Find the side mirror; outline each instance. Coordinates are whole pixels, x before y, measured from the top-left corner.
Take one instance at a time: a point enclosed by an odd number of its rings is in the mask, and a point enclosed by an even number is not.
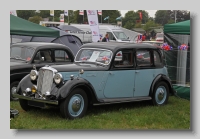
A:
[[[129,39],[129,37],[126,38]]]

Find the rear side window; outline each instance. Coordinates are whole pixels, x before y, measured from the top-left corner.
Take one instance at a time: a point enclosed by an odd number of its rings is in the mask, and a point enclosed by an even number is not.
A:
[[[152,61],[150,54],[150,51],[146,50],[137,50],[136,52],[136,56],[137,66],[142,67],[147,67],[152,65],[153,64]]]
[[[71,60],[67,53],[65,52],[67,51],[61,50],[55,50],[55,61],[58,62],[62,62],[71,61]]]

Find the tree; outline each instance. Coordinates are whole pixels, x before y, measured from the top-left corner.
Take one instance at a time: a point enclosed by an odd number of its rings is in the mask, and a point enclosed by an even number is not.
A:
[[[136,21],[135,12],[133,11],[128,11],[125,15],[125,16],[122,20],[123,23],[122,24],[123,27],[129,29],[133,29],[135,25]]]
[[[106,18],[108,15],[109,17],[109,23],[113,23],[116,24],[117,22],[116,18],[121,16],[121,13],[117,10],[102,10],[102,23],[108,23],[108,19],[106,20],[103,19]],[[98,18],[99,22],[101,22],[101,19],[99,15],[99,20]]]
[[[17,16],[26,20],[30,19],[28,18],[34,16],[35,14],[35,10],[17,10]]]
[[[30,17],[28,21],[38,24],[40,23],[41,20],[42,22],[42,18],[39,16],[32,16],[34,17]]]
[[[150,20],[144,25],[143,29],[147,32],[148,32],[153,29],[151,28],[153,27],[157,27],[159,25],[155,24],[155,22]]]
[[[162,26],[166,24],[166,22],[167,24],[170,19],[171,19],[172,11],[170,10],[157,10],[155,14],[155,23],[161,24]]]
[[[142,18],[141,23],[144,24],[148,21],[149,17],[148,11],[147,13],[145,10],[139,10],[135,12],[137,13],[135,15],[137,20],[140,20],[140,13],[139,15],[140,11],[142,14]]]

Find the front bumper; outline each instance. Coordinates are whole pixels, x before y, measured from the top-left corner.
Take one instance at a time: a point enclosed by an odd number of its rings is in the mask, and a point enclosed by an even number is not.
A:
[[[14,93],[13,96],[14,97],[21,99],[29,100],[32,101],[46,103],[44,104],[49,104],[58,105],[58,101],[54,100],[51,100],[39,99],[32,97],[25,96]]]

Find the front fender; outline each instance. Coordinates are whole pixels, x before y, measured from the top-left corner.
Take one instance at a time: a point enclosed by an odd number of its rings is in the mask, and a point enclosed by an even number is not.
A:
[[[153,82],[151,86],[149,95],[152,96],[154,89],[155,86],[157,82],[164,81],[168,84],[169,90],[172,95],[174,95],[174,91],[172,86],[171,81],[169,78],[170,77],[165,76],[167,75],[160,74],[158,75],[157,75]]]
[[[22,79],[19,83],[17,87],[16,92],[17,94],[21,94],[21,91],[19,90],[24,90],[28,87],[31,87],[33,84],[31,80],[29,75],[31,74],[29,74],[27,75],[23,78]]]
[[[92,94],[92,99],[94,96],[97,101],[97,99],[95,89],[93,87],[90,83],[90,82],[82,78],[74,78],[73,80],[69,80],[58,90],[58,94],[59,94],[61,98],[66,98],[74,88],[80,87],[83,88],[83,87],[87,89],[88,90],[90,91],[85,93],[90,93],[91,96]]]

